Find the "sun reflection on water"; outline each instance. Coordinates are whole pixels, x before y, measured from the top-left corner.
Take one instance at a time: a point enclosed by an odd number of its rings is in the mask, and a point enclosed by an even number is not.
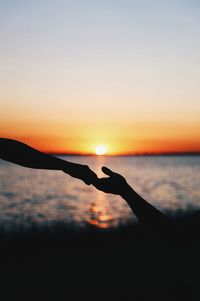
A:
[[[91,205],[89,211],[89,219],[88,224],[100,228],[104,229],[108,228],[112,225],[113,221],[113,219],[107,208],[106,208],[102,206],[94,204],[96,203],[91,203]]]
[[[104,193],[97,191],[96,200],[96,201],[91,203],[90,206],[89,211],[89,215],[88,224],[95,227],[103,229],[109,228],[114,225],[114,219],[109,210],[109,205],[107,204],[107,200]],[[98,177],[100,177],[104,176],[103,172],[101,171],[101,167],[104,165],[105,161],[105,157],[103,156],[98,156],[96,162],[95,171]]]
[[[136,221],[135,217],[128,206],[118,195],[106,194],[95,189],[92,185],[86,186],[83,182],[68,176],[58,171],[52,171],[28,169],[6,162],[0,160],[0,226],[7,230],[5,231],[27,229],[33,226],[45,225],[49,227],[58,223],[74,229],[79,229],[83,227],[108,228],[117,227],[125,223]],[[152,204],[159,208],[167,214],[182,210],[196,210],[200,208],[200,192],[199,188],[200,170],[200,156],[174,157],[120,157],[98,156],[88,157],[82,156],[80,157],[61,157],[65,160],[82,164],[87,164],[100,177],[107,177],[101,170],[101,166],[107,166],[115,171],[122,173],[134,189]]]

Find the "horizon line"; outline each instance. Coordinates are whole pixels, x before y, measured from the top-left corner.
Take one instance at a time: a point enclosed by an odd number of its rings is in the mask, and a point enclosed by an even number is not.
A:
[[[149,152],[141,153],[132,153],[116,154],[112,154],[98,155],[91,153],[84,153],[86,154],[80,153],[70,153],[64,152],[66,153],[58,152],[48,152],[49,155],[68,156],[94,156],[114,157],[131,157],[136,156],[134,157],[145,156],[196,156],[200,155],[200,151],[195,151],[191,152],[171,152],[153,153],[147,153]]]

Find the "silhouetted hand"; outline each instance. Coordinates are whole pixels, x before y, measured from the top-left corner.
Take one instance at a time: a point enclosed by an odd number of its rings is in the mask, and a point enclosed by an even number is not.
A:
[[[129,189],[129,186],[124,177],[112,171],[108,168],[106,167],[102,167],[102,171],[107,175],[110,177],[105,178],[101,178],[96,180],[93,184],[97,189],[107,193],[109,193],[121,195],[128,189]]]
[[[81,179],[84,183],[88,185],[92,184],[98,180],[97,175],[86,165],[76,164],[71,163],[69,168],[69,166],[65,167],[67,168],[62,168],[63,171],[71,176],[75,178]]]

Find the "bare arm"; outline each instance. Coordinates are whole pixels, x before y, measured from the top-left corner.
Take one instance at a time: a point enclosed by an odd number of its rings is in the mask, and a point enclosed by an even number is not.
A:
[[[109,168],[103,167],[102,171],[110,177],[98,179],[94,186],[98,189],[105,192],[120,195],[127,203],[140,222],[143,224],[149,225],[157,228],[161,226],[168,226],[170,223],[170,219],[164,214],[146,201],[132,189],[126,181],[124,177],[119,174],[112,172]]]
[[[139,195],[128,185],[126,190],[122,192],[121,196],[127,203],[130,207],[133,212],[141,223],[153,226],[153,227],[164,226],[169,224],[170,220],[167,216],[160,211],[145,200]]]
[[[4,159],[4,160],[18,164],[25,167],[40,169],[57,170],[61,170],[68,174],[72,176],[83,180],[87,184],[91,184],[96,178],[96,176],[87,166],[69,162],[41,152],[25,144],[15,140],[3,138],[0,138],[0,159]]]
[[[25,144],[18,141],[4,138],[0,138],[0,158],[5,160],[11,162],[21,165],[25,167],[40,169],[61,170],[65,166],[71,165],[69,163],[63,160],[59,159],[55,157],[41,152]]]

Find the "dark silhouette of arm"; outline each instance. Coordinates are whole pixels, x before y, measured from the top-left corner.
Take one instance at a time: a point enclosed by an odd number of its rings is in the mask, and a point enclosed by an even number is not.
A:
[[[164,214],[146,201],[132,189],[130,185],[126,181],[124,177],[116,173],[103,166],[102,171],[110,177],[105,178],[101,178],[96,181],[94,185],[98,189],[105,192],[120,195],[127,203],[140,222],[143,224],[151,226],[155,228],[159,229],[159,227],[167,227],[171,224],[171,220]]]
[[[165,226],[169,226],[170,222],[170,219],[164,214],[145,200],[138,194],[128,185],[126,190],[122,192],[121,196],[127,203],[133,212],[141,223],[144,224],[150,225],[154,227]]]
[[[96,174],[91,171],[88,166],[69,162],[41,152],[25,144],[15,140],[4,138],[0,138],[0,159],[4,159],[4,160],[18,164],[25,167],[40,169],[57,170],[61,170],[70,175],[74,177],[83,180],[87,184],[91,184],[96,178]]]
[[[68,166],[68,162],[65,162],[65,161],[47,154],[41,152],[23,143],[13,140],[4,138],[0,138],[0,158],[5,160],[11,162],[27,167],[39,169],[61,170],[64,166]]]

